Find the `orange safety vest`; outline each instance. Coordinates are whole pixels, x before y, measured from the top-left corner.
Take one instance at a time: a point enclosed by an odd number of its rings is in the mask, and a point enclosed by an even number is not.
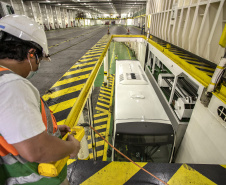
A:
[[[35,185],[47,185],[45,184],[52,185],[61,184],[67,176],[67,169],[66,164],[60,174],[56,177],[49,178],[44,176],[40,176],[38,173],[38,163],[33,162],[33,163],[27,161],[19,155],[18,151],[10,144],[6,141],[0,133],[0,184],[22,184],[31,183]],[[59,137],[61,136],[59,129],[58,129],[56,120],[45,101],[40,97],[40,111],[42,115],[43,124],[46,126],[47,133],[54,136]],[[0,67],[0,77],[5,74],[14,73],[8,69]]]
[[[58,137],[60,136],[60,132],[58,129],[56,120],[54,116],[48,107],[48,106],[44,100],[40,97],[40,99],[41,105],[40,105],[42,117],[42,118],[44,125],[45,123],[46,129],[49,135],[54,135]],[[16,149],[10,144],[8,144],[6,140],[0,134],[0,156],[5,156],[9,154],[10,153],[15,156],[18,155],[19,155]],[[1,76],[5,74],[14,73],[8,69],[0,67],[0,76]]]

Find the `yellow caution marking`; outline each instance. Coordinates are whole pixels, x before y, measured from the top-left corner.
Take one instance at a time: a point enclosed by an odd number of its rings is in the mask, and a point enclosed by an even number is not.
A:
[[[190,65],[192,65],[196,67],[196,68],[209,70],[210,71],[215,71],[215,69],[208,67],[201,66],[193,64]]]
[[[66,120],[65,118],[64,120],[59,121],[58,120],[57,125],[64,125],[64,124]]]
[[[100,134],[101,136],[105,136],[105,132],[101,132]],[[99,138],[100,136],[97,134],[95,134],[95,138]],[[91,136],[89,135],[87,139],[87,140],[91,140]]]
[[[96,147],[104,145],[104,142],[106,141],[102,140],[97,142],[96,143]],[[92,144],[90,144],[92,143],[88,144],[88,148],[91,149],[92,148]]]
[[[200,62],[192,60],[189,60],[185,59],[185,61],[198,64],[203,65],[205,65],[205,63]]]
[[[68,165],[69,165],[77,160],[75,159],[68,159],[67,164]]]
[[[98,185],[115,184],[121,185],[125,183],[132,177],[141,169],[132,163],[124,162],[112,162],[100,170],[81,184],[81,185],[85,185],[96,184],[97,181],[98,183]],[[143,167],[148,163],[136,163]]]
[[[110,125],[111,123],[111,114],[108,110],[108,118],[106,132],[105,138],[108,142],[109,140]],[[105,141],[104,146],[103,161],[107,161],[107,155],[108,145]],[[113,100],[112,99],[114,90],[114,86],[111,86],[111,91],[110,102],[109,107],[113,105],[112,104]],[[112,76],[112,81],[114,84],[114,76]]]
[[[222,69],[226,68],[225,67],[217,66],[217,68]]]
[[[84,74],[86,75],[77,76],[79,77],[74,77],[66,79],[59,81],[58,81],[52,86],[55,87],[59,86],[73,82],[79,81],[80,80],[87,79],[88,78],[90,74]]]
[[[95,114],[94,117],[100,117],[106,115],[106,113],[102,113],[98,114]]]
[[[98,132],[98,130],[106,128],[107,125],[106,124],[102,124],[104,125],[96,126],[94,125],[95,128]]]
[[[103,122],[108,120],[108,117],[105,118],[94,120],[94,124],[97,123]],[[104,115],[106,115],[105,113]]]
[[[59,112],[66,109],[71,108],[74,104],[77,98],[78,97],[65,101],[59,103],[51,106],[49,108],[55,113]]]
[[[111,59],[110,64],[110,69],[112,69],[112,64],[115,54],[115,43],[114,41],[114,46]]]
[[[93,54],[89,55],[86,54],[82,57],[80,58],[83,58],[95,56],[100,56],[102,54],[98,53],[97,54]]]
[[[54,98],[65,95],[70,93],[74,93],[73,92],[81,90],[84,86],[84,84],[79,84],[81,85],[77,85],[72,87],[67,88],[57,91],[54,92],[46,96],[45,94],[43,97],[43,98],[45,101],[49,99],[50,98]]]
[[[105,95],[101,94],[100,93],[100,97],[110,98],[110,96]]]
[[[100,89],[105,90],[111,92],[111,89],[103,87]]]
[[[111,95],[111,92],[100,90],[100,92],[106,94]],[[110,98],[110,97],[109,96],[109,98]]]
[[[87,67],[89,68],[85,68],[78,70],[67,72],[62,76],[68,76],[74,74],[83,72],[88,71],[93,69],[93,67]]]
[[[100,58],[98,57],[92,57],[94,58],[81,59],[80,58],[79,62],[84,62],[96,59]],[[94,61],[97,62],[97,61],[98,60]]]
[[[97,53],[97,51],[95,51],[91,50],[86,53],[86,54],[95,53]],[[99,53],[100,54],[104,51],[102,50],[100,50]]]
[[[214,74],[210,72],[202,71],[208,75],[212,75]]]
[[[71,69],[79,67],[83,67],[89,65],[95,64],[97,61],[91,61],[93,62],[89,62],[82,64],[75,64],[75,65],[71,67]]]
[[[104,109],[103,109],[99,107],[96,107],[95,109],[100,111],[105,112],[108,110]]]
[[[110,101],[102,98],[103,97],[99,97],[98,100],[103,101],[107,103],[110,103]]]
[[[220,165],[224,168],[226,168],[226,165]]]
[[[97,157],[99,157],[103,155],[103,150],[99,150],[101,151],[97,151]],[[90,159],[93,159],[93,153],[88,154],[90,155]],[[95,182],[94,184],[96,184]],[[98,182],[98,184],[99,184],[99,183]]]
[[[103,107],[106,107],[108,110],[109,107],[110,106],[99,102],[97,102],[97,105],[99,105]]]
[[[198,185],[202,184],[211,185],[215,185],[215,183],[210,180],[206,177],[201,174],[186,164],[183,164],[173,176],[168,182],[169,185],[178,185],[187,184]]]

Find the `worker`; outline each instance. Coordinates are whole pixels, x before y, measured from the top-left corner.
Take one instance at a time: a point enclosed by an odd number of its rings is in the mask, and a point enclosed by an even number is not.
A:
[[[144,34],[145,32],[145,22],[142,26],[141,34]]]
[[[74,158],[79,152],[80,144],[71,134],[66,141],[59,139],[71,129],[65,125],[58,126],[46,103],[40,97],[38,90],[27,79],[32,77],[38,70],[42,60],[49,59],[47,41],[45,33],[41,27],[33,20],[25,16],[13,14],[0,19],[0,184],[41,184],[46,185],[69,184],[67,177],[67,169],[66,165],[57,177],[46,177],[38,175],[38,164],[57,161],[68,156]]]

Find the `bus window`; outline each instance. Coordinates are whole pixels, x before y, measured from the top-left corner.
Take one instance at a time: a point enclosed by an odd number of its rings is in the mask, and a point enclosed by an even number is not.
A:
[[[170,159],[172,153],[174,141],[174,135],[162,135],[158,136],[148,135],[143,135],[123,134],[116,134],[115,145],[115,147],[121,151],[123,153],[134,161],[137,162],[150,162],[167,163],[171,160]],[[114,160],[117,161],[125,161],[126,159],[115,151],[114,156]]]

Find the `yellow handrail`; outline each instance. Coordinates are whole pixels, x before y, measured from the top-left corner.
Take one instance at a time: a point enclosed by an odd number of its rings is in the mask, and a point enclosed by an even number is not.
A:
[[[64,124],[67,125],[72,128],[73,127],[77,125],[78,121],[88,96],[93,84],[98,72],[103,60],[109,46],[112,39],[112,37],[111,37],[99,59],[91,73],[80,94],[79,95],[68,116]]]

